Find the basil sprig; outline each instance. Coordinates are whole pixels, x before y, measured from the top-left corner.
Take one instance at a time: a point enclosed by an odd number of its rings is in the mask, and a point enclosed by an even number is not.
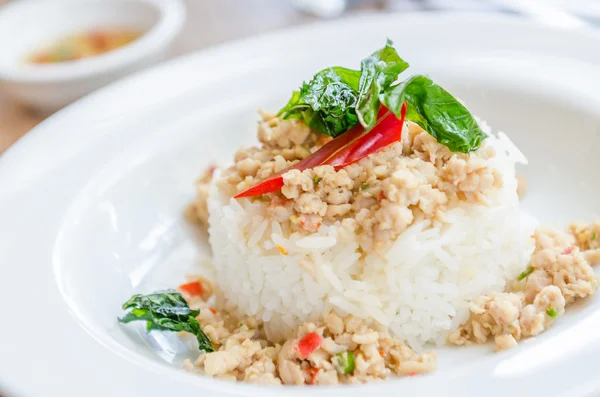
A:
[[[379,108],[384,105],[399,117],[402,104],[405,100],[408,106],[406,118],[420,126],[453,152],[467,153],[478,149],[487,136],[482,130],[467,108],[443,88],[432,81],[429,77],[418,75],[398,83],[398,76],[410,66],[400,57],[388,39],[386,46],[362,60],[360,71],[339,67],[327,68],[316,74],[310,82],[304,83],[299,91],[295,91],[288,103],[279,113],[284,119],[292,118],[304,121],[309,127],[335,137],[345,132],[359,122],[369,131],[375,124]]]
[[[163,331],[171,331],[175,332],[184,331],[195,335],[199,345],[199,349],[208,352],[213,352],[214,349],[210,340],[207,335],[203,332],[196,318],[201,313],[197,310],[191,310],[181,294],[173,290],[166,290],[153,293],[146,295],[138,294],[134,295],[121,307],[125,310],[131,310],[124,317],[117,319],[122,323],[127,323],[135,321],[146,321],[146,327],[147,333],[154,330]]]

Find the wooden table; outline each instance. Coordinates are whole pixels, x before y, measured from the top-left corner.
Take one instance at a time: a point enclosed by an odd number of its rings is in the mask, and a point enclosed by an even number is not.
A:
[[[44,115],[35,114],[9,101],[7,98],[3,97],[0,91],[0,154],[9,147],[44,118]]]

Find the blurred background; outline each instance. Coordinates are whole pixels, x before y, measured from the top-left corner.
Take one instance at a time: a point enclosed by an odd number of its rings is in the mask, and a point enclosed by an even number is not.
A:
[[[600,26],[600,0],[308,0],[153,0],[180,3],[184,6],[185,22],[178,28],[173,39],[166,48],[166,57],[169,58],[199,50],[217,44],[274,30],[317,21],[338,19],[359,13],[428,11],[433,12],[468,11],[509,13],[568,28],[586,25]],[[10,73],[3,71],[0,59],[0,154],[55,110],[52,106],[41,106],[13,94],[24,90],[11,81]],[[62,4],[65,0],[0,0],[0,48],[2,48],[2,36],[6,38],[10,31],[2,33],[2,15],[10,8],[17,9],[18,3],[27,4],[35,14],[35,8],[55,2]],[[27,79],[37,82],[37,95],[52,98],[53,90],[63,92],[67,89],[49,84],[41,86],[39,80],[47,74],[44,68],[56,67],[39,64],[28,71]],[[79,61],[64,62],[76,74]],[[107,78],[103,81],[99,81],[98,85],[104,85],[116,77]],[[70,0],[82,4],[99,0]],[[102,74],[102,66],[98,65],[96,72]],[[127,74],[127,69],[117,77]],[[125,56],[127,44],[125,44],[123,53]],[[87,91],[97,87],[89,86]]]

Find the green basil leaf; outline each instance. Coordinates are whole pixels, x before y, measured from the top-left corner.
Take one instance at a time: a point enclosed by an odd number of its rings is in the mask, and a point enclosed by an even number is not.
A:
[[[206,352],[210,352],[214,351],[211,341],[205,333],[201,330],[200,325],[196,319],[190,316],[189,323],[191,327],[195,332],[191,332],[196,335],[200,350],[202,350]]]
[[[473,116],[458,100],[428,77],[419,75],[412,77],[388,90],[380,95],[381,102],[399,117],[402,104],[405,100],[408,106],[406,117],[420,126],[453,152],[467,153],[478,149],[487,136],[481,129]]]
[[[388,40],[385,47],[375,52],[361,62],[361,71],[337,67],[327,68],[316,74],[310,82],[304,83],[299,91],[295,91],[288,103],[279,113],[286,119],[292,118],[304,121],[309,127],[335,137],[343,133],[359,122],[368,130],[375,125],[378,113],[382,103],[399,117],[402,104],[406,101],[408,105],[406,118],[419,125],[452,151],[466,153],[478,149],[486,136],[468,110],[449,93],[425,76],[416,76],[393,86],[400,74],[410,66],[401,58]]]
[[[357,101],[357,91],[360,78],[360,71],[337,67],[331,67],[323,70],[316,74],[309,83],[304,83],[299,91],[295,91],[288,103],[279,113],[285,119],[293,118],[304,121],[309,127],[323,132],[333,137],[338,136],[349,129],[358,122],[355,109]]]
[[[388,39],[385,47],[375,52],[370,56],[361,62],[361,73],[358,91],[358,102],[356,112],[359,120],[366,130],[371,129],[375,124],[380,106],[380,100],[379,95],[389,88],[397,79],[399,74],[408,68],[409,64],[403,60],[392,46],[392,41]]]
[[[284,118],[291,118],[297,114],[302,111],[311,108],[307,104],[302,102],[301,97],[300,91],[293,91],[292,96],[286,105],[279,112],[280,115],[284,114]]]
[[[361,74],[361,71],[359,71],[342,67],[336,67],[327,68],[332,71],[335,75],[339,77],[340,81],[344,83],[354,91],[358,91]]]
[[[134,309],[132,312],[135,313],[135,309],[138,309],[153,312],[160,315],[175,319],[186,318],[189,316],[197,316],[199,311],[190,309],[187,303],[181,294],[174,290],[166,290],[144,295],[140,294],[134,295],[126,302],[124,303],[122,308],[125,310],[130,309]]]
[[[127,314],[118,320],[122,323],[128,323],[133,321],[148,320],[146,321],[151,320],[151,317],[148,311],[143,311],[137,310],[136,309],[137,313],[131,312]]]
[[[122,306],[124,310],[131,310],[118,320],[122,323],[128,323],[134,321],[146,321],[146,332],[157,331],[170,331],[175,332],[184,331],[195,335],[199,343],[199,349],[208,352],[214,351],[210,340],[204,333],[195,317],[199,315],[200,311],[191,309],[181,294],[173,290],[168,290],[145,295],[139,294],[134,295],[126,302]]]

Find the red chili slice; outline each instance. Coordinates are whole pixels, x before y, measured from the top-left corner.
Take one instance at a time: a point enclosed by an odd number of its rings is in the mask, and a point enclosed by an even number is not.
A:
[[[179,286],[179,289],[191,296],[198,296],[202,295],[203,291],[203,287],[199,281],[193,281]]]
[[[331,165],[337,170],[347,166],[364,158],[395,142],[400,141],[402,130],[407,108],[405,102],[401,109],[400,119],[390,112],[383,116],[371,130],[346,146],[325,162],[322,165]]]
[[[280,190],[284,184],[282,175],[291,170],[296,169],[301,171],[319,166],[330,157],[349,143],[360,136],[364,133],[364,127],[360,124],[353,127],[343,134],[330,141],[308,157],[296,164],[271,176],[267,179],[236,195],[234,198],[253,197]],[[382,107],[378,116],[384,114],[386,110]]]
[[[283,177],[281,176],[284,172],[280,172],[244,191],[233,197],[235,198],[254,197],[273,192],[280,190],[284,186]],[[285,170],[286,172],[296,168],[292,167]]]
[[[296,169],[301,171],[322,165],[329,164],[333,165],[338,169],[361,159],[391,143],[400,139],[406,106],[403,105],[401,113],[402,117],[400,121],[382,105],[377,115],[379,120],[372,130],[365,134],[363,125],[356,125],[343,134],[330,141],[310,156],[298,163],[282,171],[238,194],[233,198],[253,197],[280,190],[284,184],[282,175],[291,170]],[[342,153],[347,164],[338,166],[330,163]],[[354,143],[359,141],[371,146],[361,151],[359,146]],[[371,136],[371,139],[362,139],[367,136]],[[347,147],[352,147],[351,151],[347,151]],[[395,126],[399,126],[396,132]]]
[[[316,332],[312,332],[307,334],[299,340],[297,348],[301,358],[305,359],[314,351],[321,345],[322,339]]]

